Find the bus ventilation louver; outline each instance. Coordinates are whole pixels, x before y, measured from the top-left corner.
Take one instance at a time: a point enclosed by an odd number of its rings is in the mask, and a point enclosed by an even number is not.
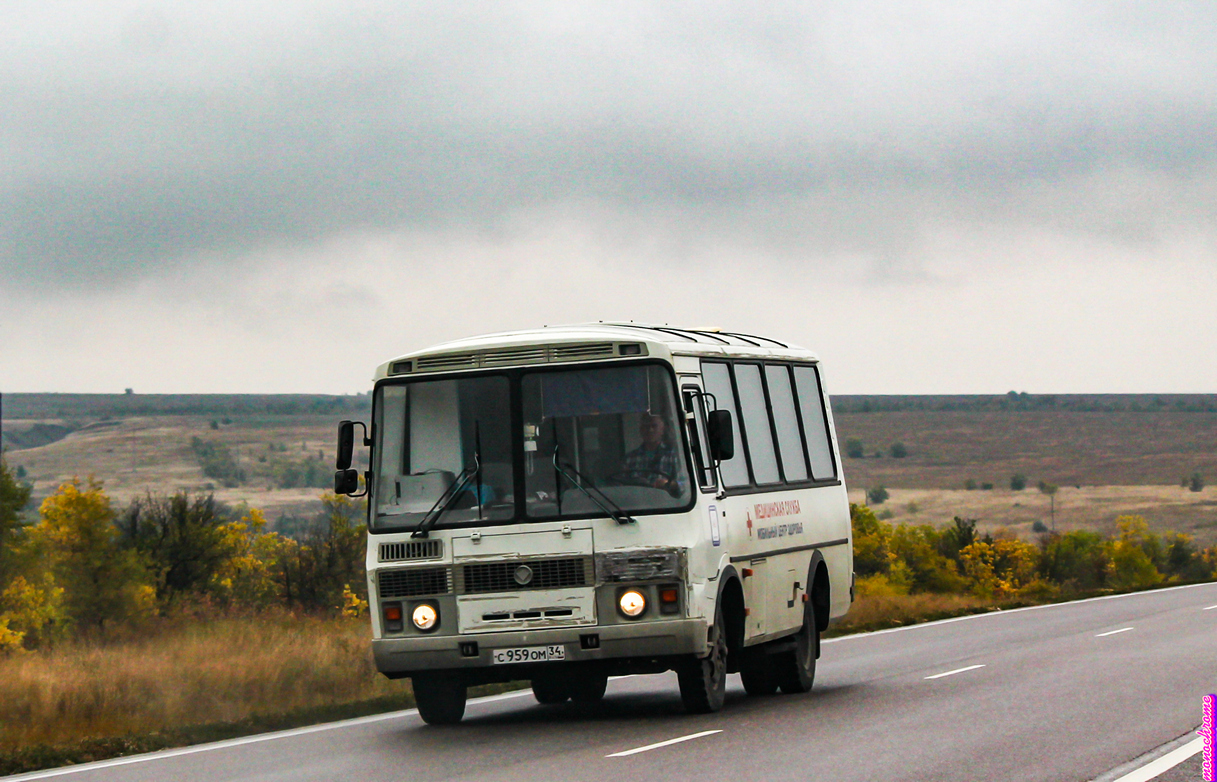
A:
[[[390,374],[395,375],[418,372],[484,368],[601,359],[617,357],[647,355],[646,346],[640,343],[626,343],[627,350],[622,350],[622,345],[609,342],[596,343],[575,343],[555,345],[506,348],[476,352],[433,355],[395,362],[390,366]]]
[[[388,543],[380,543],[379,548],[379,562],[392,562],[417,560],[440,559],[443,554],[443,541],[436,539]]]
[[[411,597],[444,594],[451,593],[450,569],[446,567],[431,567],[380,571],[377,578],[378,593],[381,598]]]
[[[467,564],[460,568],[458,575],[457,592],[463,594],[503,592],[588,586],[592,584],[591,562],[589,558],[575,557],[571,558],[526,561],[516,560],[489,563]],[[515,579],[516,569],[525,564],[531,571],[531,579],[523,586]]]

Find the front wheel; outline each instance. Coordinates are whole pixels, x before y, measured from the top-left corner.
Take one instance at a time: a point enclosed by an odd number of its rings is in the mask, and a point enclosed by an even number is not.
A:
[[[467,698],[467,685],[458,675],[438,673],[433,675],[417,676],[412,679],[414,694],[420,715],[425,722],[431,725],[447,725],[459,723],[463,717]]]
[[[722,612],[720,606],[716,612],[711,641],[711,651],[706,657],[689,660],[678,669],[678,678],[682,702],[689,713],[712,713],[722,709],[725,697],[726,667],[728,649]]]
[[[819,643],[819,634],[813,604],[808,602],[805,612],[804,623],[796,638],[796,646],[794,650],[776,656],[776,672],[779,685],[783,693],[790,694],[806,693],[811,690],[814,681]]]
[[[608,675],[599,673],[575,675],[568,683],[568,690],[573,703],[586,704],[596,703],[602,700],[606,692]]]
[[[567,683],[562,677],[554,676],[537,677],[532,680],[532,688],[534,696],[539,703],[547,705],[554,705],[566,702],[570,697],[570,693],[567,687]]]

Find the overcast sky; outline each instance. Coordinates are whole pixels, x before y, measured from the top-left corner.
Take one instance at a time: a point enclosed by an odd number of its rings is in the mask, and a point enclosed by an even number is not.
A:
[[[366,390],[378,362],[443,340],[505,329],[616,318],[769,334],[819,351],[835,393],[1215,392],[1217,373],[1217,4],[1206,2],[813,3],[545,2],[58,2],[7,0],[0,7],[0,391],[347,393]]]

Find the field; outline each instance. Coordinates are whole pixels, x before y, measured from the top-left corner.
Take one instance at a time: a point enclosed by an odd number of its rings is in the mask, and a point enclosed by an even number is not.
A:
[[[1006,397],[844,397],[834,400],[839,441],[861,440],[866,458],[844,458],[844,474],[853,500],[864,501],[866,489],[884,485],[892,496],[878,511],[901,522],[943,524],[956,515],[979,519],[982,530],[1005,526],[1029,538],[1033,522],[1053,523],[1050,499],[1035,489],[1040,480],[1061,486],[1055,500],[1055,526],[1062,530],[1084,527],[1110,533],[1117,515],[1143,514],[1155,529],[1188,532],[1204,545],[1217,544],[1217,486],[1196,493],[1180,487],[1180,480],[1197,472],[1209,483],[1217,483],[1217,414],[1211,397],[1061,396],[1025,398],[1011,404]],[[336,425],[341,418],[366,418],[367,397],[250,396],[28,395],[5,396],[4,436],[10,465],[23,467],[39,498],[74,476],[96,475],[119,505],[146,492],[213,491],[223,502],[258,506],[271,518],[307,515],[317,509],[317,496],[331,473]],[[247,478],[235,486],[205,475],[192,438],[226,447]],[[270,465],[285,460],[312,465],[321,484],[286,488],[269,474]],[[1028,478],[1026,491],[1010,491],[1010,477],[1019,472]],[[899,441],[908,449],[906,458],[892,458],[890,447]]]

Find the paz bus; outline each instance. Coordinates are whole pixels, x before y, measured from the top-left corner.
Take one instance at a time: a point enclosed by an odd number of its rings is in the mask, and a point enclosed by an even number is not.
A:
[[[698,714],[722,709],[727,674],[739,672],[747,694],[802,693],[812,688],[822,631],[852,605],[854,584],[850,515],[822,368],[815,353],[769,338],[709,329],[601,323],[494,334],[451,342],[389,360],[376,370],[371,423],[340,423],[335,491],[369,498],[367,567],[374,656],[379,671],[391,678],[411,677],[420,715],[430,725],[460,722],[469,685],[528,679],[539,703],[596,702],[604,696],[609,676],[676,671],[685,709]],[[357,429],[370,453],[370,468],[361,476],[351,465]]]

